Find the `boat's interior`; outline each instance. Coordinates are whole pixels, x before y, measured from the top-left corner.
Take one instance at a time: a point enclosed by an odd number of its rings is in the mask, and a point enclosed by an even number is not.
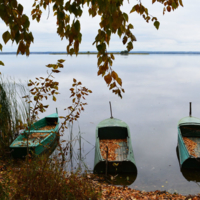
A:
[[[181,126],[180,127],[180,128],[182,136],[187,137],[187,136],[190,137],[200,137],[200,125],[183,125]]]
[[[43,127],[47,126],[47,125],[49,126],[54,125],[52,126],[56,126],[56,125],[58,122],[58,118],[54,117],[56,118],[52,117],[46,117],[38,121],[31,125],[31,130],[38,130],[42,128]]]
[[[121,146],[115,150],[116,154],[116,161],[122,161],[127,159],[128,151],[128,149],[127,142],[119,142],[118,144]]]
[[[123,127],[102,127],[104,128],[99,128],[98,132],[98,136],[100,141],[100,145],[102,157],[105,159],[105,152],[106,150],[105,146],[108,146],[108,161],[110,157],[111,152],[112,153],[115,154],[114,157],[111,158],[114,158],[109,160],[112,161],[122,161],[127,159],[128,151],[128,147],[127,143],[128,133],[127,128]]]
[[[183,141],[185,136],[187,138],[192,141],[188,144],[187,148],[191,148],[194,152],[195,153],[195,157],[200,157],[200,126],[198,125],[182,125],[184,126],[180,126],[180,128],[183,139]]]

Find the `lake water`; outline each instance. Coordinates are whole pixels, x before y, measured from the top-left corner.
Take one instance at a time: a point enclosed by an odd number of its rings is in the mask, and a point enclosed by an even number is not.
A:
[[[106,118],[110,118],[109,101],[112,101],[113,116],[126,122],[130,127],[133,149],[138,172],[136,179],[129,187],[146,191],[157,190],[165,190],[173,193],[176,192],[183,194],[196,194],[200,192],[199,177],[200,172],[195,172],[191,181],[187,174],[181,172],[176,152],[177,140],[177,124],[180,119],[189,115],[189,102],[192,102],[193,116],[200,117],[200,68],[199,55],[131,55],[127,56],[115,55],[115,60],[113,68],[119,75],[122,79],[125,92],[122,99],[113,94],[108,88],[102,77],[97,76],[97,60],[96,55],[81,55],[72,57],[65,55],[30,55],[28,58],[24,56],[6,55],[0,55],[0,59],[6,64],[0,70],[5,77],[8,76],[15,77],[16,82],[20,78],[23,82],[36,77],[46,76],[47,68],[44,66],[50,63],[55,63],[59,59],[65,59],[64,68],[61,73],[55,75],[56,79],[60,82],[60,94],[57,98],[57,102],[47,101],[50,106],[46,114],[40,115],[42,117],[55,111],[56,106],[60,115],[64,115],[63,109],[71,104],[70,94],[69,89],[74,77],[94,92],[86,98],[88,104],[81,116],[78,123],[74,123],[73,130],[74,137],[78,134],[80,126],[80,132],[82,136],[82,154],[85,162],[91,170],[93,169],[95,137],[95,129],[97,124]],[[74,151],[78,152],[78,141],[74,146]],[[69,130],[63,138],[69,139]],[[76,155],[74,154],[75,165],[78,161]]]

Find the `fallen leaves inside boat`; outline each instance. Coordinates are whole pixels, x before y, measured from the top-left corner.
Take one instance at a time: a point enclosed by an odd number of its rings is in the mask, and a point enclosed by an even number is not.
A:
[[[195,152],[195,148],[197,147],[197,143],[193,141],[186,137],[183,137],[184,142],[188,150],[188,151],[192,156],[197,157],[196,153]]]
[[[104,139],[100,140],[100,146],[101,154],[104,160],[105,159],[106,159],[107,146],[108,148],[108,161],[115,161],[117,157],[117,155],[116,150],[120,147],[120,143],[124,142],[127,143],[127,139]]]
[[[32,133],[29,137],[30,139],[34,139],[34,138],[38,139],[42,139],[48,136],[49,135],[51,134],[49,133],[43,133],[37,132],[39,133]],[[57,126],[53,125],[47,125],[49,126],[45,126],[41,128],[38,129],[40,130],[50,130],[55,128]]]
[[[45,126],[41,128],[38,129],[40,130],[50,130],[55,128],[57,126],[53,125],[48,125],[46,126]]]

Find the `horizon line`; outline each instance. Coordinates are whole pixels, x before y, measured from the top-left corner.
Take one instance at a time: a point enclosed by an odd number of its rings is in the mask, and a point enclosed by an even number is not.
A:
[[[181,54],[200,54],[200,51],[131,51],[129,52],[128,53],[128,54],[141,53],[156,54],[154,53],[159,54],[159,53],[162,54],[178,53]],[[67,51],[32,51],[34,52],[30,52],[30,54],[38,54],[38,53],[42,54],[55,53],[59,53],[68,54]],[[78,55],[80,53],[87,53],[85,54],[94,53],[98,53],[98,51],[79,51]],[[13,51],[9,52],[9,51],[7,52],[0,52],[0,54],[15,54],[17,53]],[[119,51],[119,50],[117,51],[107,51],[107,53],[119,53],[127,50]],[[19,54],[17,55],[21,55],[23,54]]]

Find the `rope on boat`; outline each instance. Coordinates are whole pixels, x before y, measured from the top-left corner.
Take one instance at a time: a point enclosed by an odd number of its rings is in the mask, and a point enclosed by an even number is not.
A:
[[[82,140],[83,139],[87,142],[94,147],[96,146],[92,144],[81,136]]]

